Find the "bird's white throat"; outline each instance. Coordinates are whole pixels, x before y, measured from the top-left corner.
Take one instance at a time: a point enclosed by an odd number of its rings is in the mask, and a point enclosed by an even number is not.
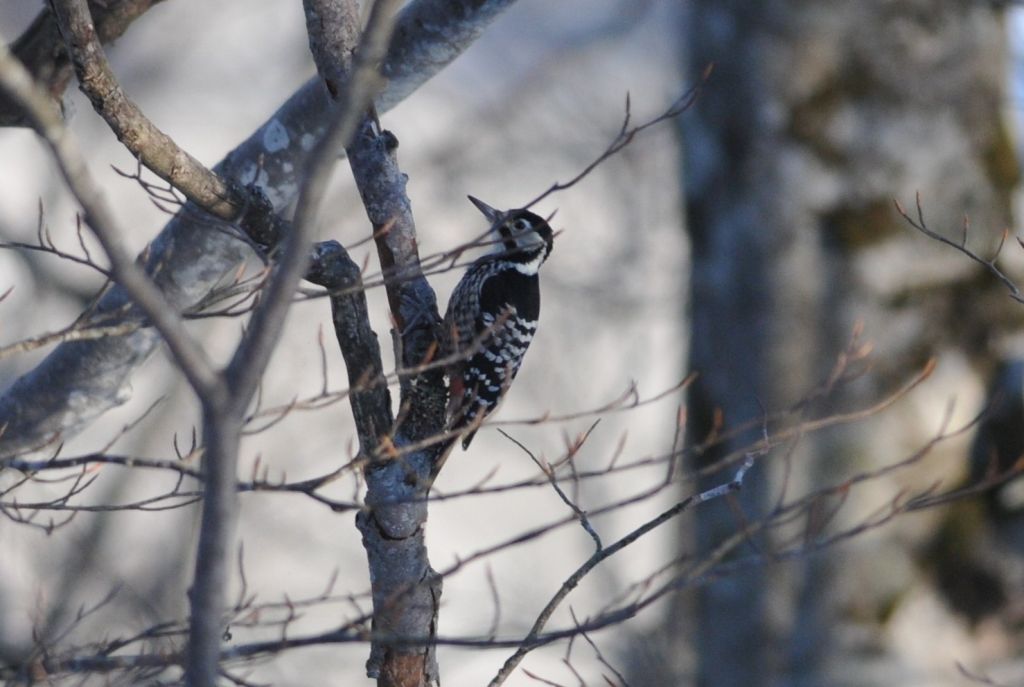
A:
[[[534,258],[527,262],[520,263],[518,262],[514,263],[514,268],[521,273],[525,275],[530,276],[538,274],[539,268],[544,261],[545,256],[543,252],[538,252]]]

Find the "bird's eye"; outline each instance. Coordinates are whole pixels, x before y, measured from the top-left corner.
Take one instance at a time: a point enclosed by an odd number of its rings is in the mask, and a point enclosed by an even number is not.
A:
[[[525,231],[529,228],[529,224],[526,220],[522,219],[518,219],[514,222],[513,227],[518,231]]]

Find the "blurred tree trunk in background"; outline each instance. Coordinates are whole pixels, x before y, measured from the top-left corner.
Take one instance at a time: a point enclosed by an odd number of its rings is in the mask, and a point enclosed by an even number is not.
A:
[[[689,397],[691,443],[705,437],[718,410],[727,427],[791,405],[826,375],[859,319],[876,350],[870,379],[856,389],[866,399],[910,376],[930,356],[953,350],[973,364],[962,368],[966,378],[986,374],[996,353],[999,330],[1020,322],[1019,308],[977,266],[909,229],[893,208],[894,197],[910,209],[919,190],[931,228],[959,237],[961,217],[971,216],[973,246],[985,255],[1010,220],[1010,196],[1018,177],[1014,151],[1002,117],[1007,69],[1002,14],[992,3],[955,0],[784,0],[760,4],[739,0],[691,0],[683,32],[689,74],[696,75],[713,62],[716,68],[694,111],[680,121],[686,159],[687,224],[693,247],[691,368],[701,374]],[[842,576],[864,574],[840,549],[801,563],[759,568],[712,582],[699,592],[693,610],[679,610],[693,600],[678,599],[666,637],[694,636],[697,686],[791,684],[839,684],[827,664],[845,651],[836,632],[851,601],[842,597]],[[864,438],[847,431],[804,442],[790,478],[790,488],[805,489],[898,457],[908,435]],[[745,518],[757,518],[778,494],[782,458],[774,456],[746,480],[740,500]],[[741,527],[736,511],[721,502],[697,511],[697,548],[705,552]],[[705,465],[758,438],[755,430],[699,460]],[[892,601],[880,597],[854,600],[868,607]],[[727,480],[732,471],[710,477],[702,487]],[[872,567],[882,572],[889,554],[882,551]]]

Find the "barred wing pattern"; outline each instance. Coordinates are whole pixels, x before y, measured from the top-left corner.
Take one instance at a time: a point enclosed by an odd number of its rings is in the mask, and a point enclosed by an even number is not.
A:
[[[487,256],[473,264],[457,287],[449,304],[445,325],[447,355],[464,356],[449,367],[450,395],[448,410],[448,425],[450,432],[469,427],[473,428],[462,440],[463,449],[468,447],[480,422],[497,407],[515,376],[537,329],[540,301],[538,275],[523,273],[515,264]]]

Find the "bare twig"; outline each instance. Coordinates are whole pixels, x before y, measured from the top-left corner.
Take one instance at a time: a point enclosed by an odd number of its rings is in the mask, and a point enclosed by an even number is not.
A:
[[[827,536],[819,529],[811,533],[787,534],[793,522],[807,518],[820,502],[848,494],[851,490],[918,463],[934,446],[964,429],[950,430],[944,425],[934,439],[909,457],[871,472],[867,472],[779,505],[764,515],[745,522],[742,529],[708,556],[693,560],[688,552],[637,582],[627,596],[588,618],[575,618],[568,627],[539,631],[526,646],[522,637],[502,637],[493,632],[484,637],[435,636],[418,631],[413,634],[384,633],[378,626],[371,634],[366,629],[367,616],[357,609],[357,617],[339,628],[304,636],[291,637],[286,629],[301,614],[299,604],[288,600],[277,604],[278,614],[264,617],[267,624],[281,627],[280,639],[239,644],[221,651],[221,662],[275,654],[304,647],[371,640],[392,648],[405,647],[411,651],[426,644],[492,648],[505,647],[518,651],[565,640],[614,625],[650,607],[665,595],[774,561],[800,557],[839,544],[870,529],[882,525],[924,503],[933,488],[918,494],[899,493],[880,510],[868,514],[853,526]],[[140,666],[181,665],[184,656],[172,648],[126,656],[77,656],[47,652],[42,664],[50,672],[98,672],[131,670]],[[575,513],[514,536],[462,559],[442,573],[452,576],[473,562],[485,562],[497,551],[507,550],[548,535],[562,527],[578,525],[579,517]],[[751,463],[781,443],[769,434],[753,447],[747,445],[742,464],[737,465],[729,482],[690,496],[687,504],[677,504],[674,509],[697,507],[701,504],[730,493],[744,480]],[[760,533],[786,534],[781,549],[757,550],[741,558],[735,554]],[[243,600],[228,620],[233,628],[260,624],[260,611]],[[653,492],[647,491],[591,510],[588,516],[597,517],[650,497]],[[641,537],[673,514],[670,510],[647,522],[628,536]],[[410,592],[400,588],[386,603],[399,604]],[[796,440],[808,433],[786,428],[781,433]],[[619,540],[602,551],[628,546],[628,541]],[[566,447],[567,455],[572,455],[575,444]],[[0,678],[10,674],[0,667]],[[572,480],[586,473],[570,474]]]
[[[1024,295],[1015,282],[997,267],[996,261],[1005,243],[1009,230],[1004,229],[999,244],[991,258],[983,258],[967,246],[967,242],[970,225],[968,218],[964,218],[962,228],[962,236],[960,241],[954,241],[929,228],[924,217],[921,196],[918,192],[915,197],[916,211],[916,217],[911,216],[897,199],[893,201],[897,212],[915,229],[931,239],[953,248],[985,268],[1006,287],[1011,298],[1020,303],[1024,303]]]
[[[997,682],[985,674],[976,672],[969,669],[960,661],[956,661],[955,664],[959,673],[973,683],[978,684],[985,685],[989,687],[1009,687],[1006,684]]]
[[[558,606],[590,571],[602,562],[634,543],[644,535],[676,517],[693,506],[718,498],[741,489],[744,477],[755,459],[751,454],[729,482],[706,491],[688,497],[605,548],[600,548],[568,577],[538,615],[533,625],[516,650],[505,662],[497,674],[488,684],[493,687],[503,684],[526,655],[539,646],[538,639],[543,629]]]
[[[756,533],[781,526],[804,514],[820,499],[848,491],[856,485],[870,483],[888,472],[910,466],[921,460],[934,446],[964,430],[948,431],[943,427],[932,441],[906,458],[876,471],[861,474],[850,480],[813,492],[780,507],[721,544],[711,555],[690,563],[686,562],[685,554],[665,569],[673,571],[669,580],[655,584],[657,572],[643,581],[640,586],[646,591],[636,599],[587,619],[574,618],[572,626],[535,634],[529,647],[525,646],[522,638],[437,637],[432,640],[422,636],[391,636],[386,639],[393,646],[418,646],[429,640],[441,645],[472,647],[529,649],[578,636],[617,624],[647,608],[666,595],[687,587],[702,584],[765,563],[805,556],[840,543],[871,529],[882,526],[907,511],[911,500],[902,491],[884,508],[849,527],[830,536],[807,541],[798,541],[790,548],[767,553],[760,552],[725,563],[725,556],[734,552]],[[242,644],[225,650],[220,659],[228,660],[274,654],[304,647],[366,641],[367,634],[363,628],[366,618],[361,615],[339,628],[317,634]],[[107,672],[141,666],[181,665],[182,656],[172,651],[129,655],[108,655],[59,657],[51,654],[42,659],[42,665],[49,673],[72,672]],[[605,555],[621,546],[628,546],[629,540],[671,516],[669,511],[648,522],[605,550]],[[676,505],[673,510],[697,504],[702,495],[696,494],[685,502]],[[296,604],[288,601],[283,608],[293,615]],[[745,468],[741,468],[730,483],[743,479]],[[718,491],[712,490],[703,495],[705,499],[714,498]],[[506,543],[506,547],[521,543],[521,537]],[[0,668],[0,676],[8,675]]]
[[[605,161],[632,143],[635,137],[645,130],[665,121],[676,117],[688,110],[696,101],[704,85],[711,76],[713,65],[707,65],[699,82],[687,90],[660,114],[638,125],[630,127],[631,117],[631,104],[629,95],[626,96],[624,118],[618,134],[604,151],[581,171],[567,182],[556,182],[545,191],[523,206],[527,208],[532,207],[550,195],[570,188],[580,182]]]
[[[22,242],[0,240],[0,249],[9,249],[39,252],[52,255],[66,261],[87,267],[99,273],[105,277],[110,278],[110,272],[97,263],[88,255],[82,256],[69,253],[56,247],[55,245],[38,243],[34,244]]]
[[[498,431],[526,453],[547,478],[552,487],[561,500],[570,508],[579,520],[581,526],[588,535],[593,539],[597,551],[602,551],[603,545],[600,537],[594,528],[586,512],[579,507],[575,502],[566,495],[563,489],[559,486],[555,472],[549,463],[543,463],[526,446],[503,430]],[[590,434],[589,430],[583,440],[568,454],[568,461],[572,461],[572,456]],[[574,474],[574,484],[578,482],[579,476]]]
[[[56,343],[102,339],[108,337],[125,335],[134,331],[143,326],[140,322],[121,322],[113,326],[91,325],[86,322],[76,322],[61,330],[25,339],[0,347],[0,359],[13,355],[23,353],[45,347]]]

